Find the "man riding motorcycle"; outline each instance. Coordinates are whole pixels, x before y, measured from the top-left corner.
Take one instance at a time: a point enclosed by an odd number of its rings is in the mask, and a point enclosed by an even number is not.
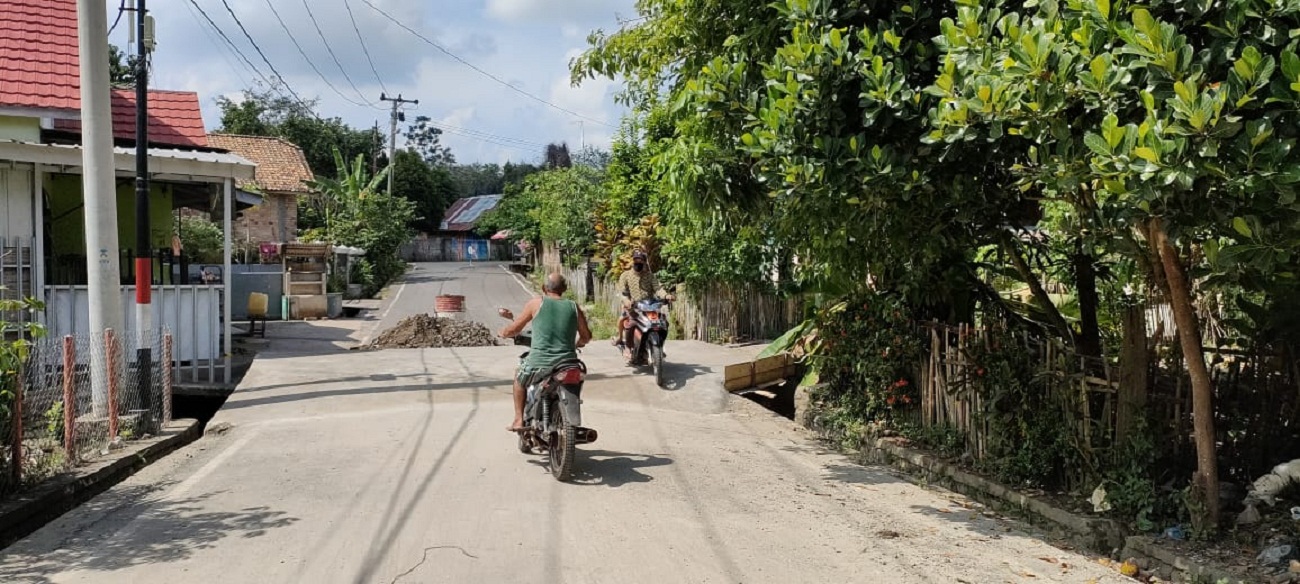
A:
[[[632,254],[633,265],[631,270],[626,271],[620,276],[616,289],[622,299],[623,311],[618,324],[619,333],[612,342],[623,351],[625,357],[631,358],[630,349],[633,344],[633,335],[631,311],[635,302],[645,299],[657,299],[671,301],[675,298],[661,286],[647,263],[647,254],[642,250],[635,250]]]
[[[559,363],[577,358],[577,349],[584,347],[592,338],[585,315],[575,302],[562,299],[567,287],[567,282],[561,274],[553,273],[548,275],[543,287],[544,296],[529,301],[518,316],[498,333],[504,338],[512,338],[520,334],[531,321],[533,327],[530,353],[522,365],[517,369],[513,385],[514,419],[508,430],[516,433],[525,429],[523,422],[526,399],[526,387],[533,376],[540,372],[549,370]],[[501,315],[509,318],[513,316],[508,310],[501,309]]]

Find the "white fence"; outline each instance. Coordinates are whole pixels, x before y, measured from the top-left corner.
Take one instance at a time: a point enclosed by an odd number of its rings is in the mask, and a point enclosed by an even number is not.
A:
[[[174,360],[178,363],[206,363],[210,368],[223,357],[221,346],[221,320],[224,285],[196,286],[153,286],[154,328],[172,330],[174,335]],[[89,294],[86,286],[50,286],[46,289],[46,325],[50,336],[55,338],[91,332],[89,325]],[[121,296],[124,315],[134,314],[135,286],[123,286]],[[126,336],[134,334],[134,319],[128,318],[124,324]]]

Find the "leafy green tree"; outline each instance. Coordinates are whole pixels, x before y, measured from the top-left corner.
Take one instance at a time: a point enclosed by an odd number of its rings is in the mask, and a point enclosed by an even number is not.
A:
[[[1300,164],[1292,154],[1300,122],[1300,64],[1295,36],[1280,32],[1300,28],[1300,5],[1282,2],[1255,10],[1238,3],[1088,3],[1075,0],[1039,4],[962,2],[955,19],[945,21],[938,42],[945,56],[942,70],[930,92],[942,98],[934,113],[932,143],[996,145],[1016,152],[1014,171],[1023,191],[1066,204],[1088,218],[1086,227],[1110,240],[1109,250],[1146,267],[1150,287],[1166,297],[1173,310],[1184,358],[1192,380],[1198,468],[1194,478],[1202,529],[1215,529],[1219,502],[1212,385],[1202,347],[1205,337],[1196,313],[1197,275],[1207,275],[1206,286],[1231,282],[1267,292],[1294,285],[1300,239],[1300,205],[1295,204]]]
[[[501,165],[486,163],[474,163],[453,165],[449,170],[457,188],[458,198],[499,194],[503,194],[505,186]]]
[[[177,225],[177,233],[182,243],[183,249],[191,261],[205,263],[216,263],[222,261],[224,246],[224,235],[222,229],[216,223],[201,217],[187,217],[181,218]]]
[[[430,165],[419,153],[413,150],[402,150],[397,153],[394,163],[393,195],[414,202],[416,215],[411,227],[426,232],[436,231],[446,210],[454,200],[456,194],[455,185],[447,169],[441,166]]]
[[[342,245],[360,247],[366,251],[366,258],[371,268],[369,293],[373,293],[404,272],[405,264],[397,256],[398,249],[411,238],[409,226],[416,216],[414,203],[404,198],[387,194],[384,188],[389,169],[383,170],[371,177],[364,156],[358,155],[350,165],[344,161],[341,152],[335,149],[336,166],[341,169],[336,178],[317,178],[312,184],[313,189],[321,194],[326,202],[324,206],[324,226],[305,235],[306,240],[319,240]]]
[[[335,176],[341,169],[337,167],[333,150],[338,148],[346,161],[360,155],[366,160],[377,161],[385,138],[374,129],[354,129],[339,118],[321,118],[315,111],[316,103],[313,99],[303,103],[281,95],[270,89],[245,90],[242,99],[237,101],[223,96],[216,99],[222,112],[219,132],[248,135],[281,137],[299,146],[314,174],[318,176]]]
[[[116,87],[134,87],[138,62],[138,55],[126,56],[120,48],[115,45],[109,44],[110,70],[110,84]]]
[[[409,127],[406,136],[407,147],[412,149],[419,154],[424,161],[433,166],[449,166],[455,164],[455,157],[448,147],[440,143],[443,130],[433,125],[431,117],[425,116],[417,116],[414,124]]]

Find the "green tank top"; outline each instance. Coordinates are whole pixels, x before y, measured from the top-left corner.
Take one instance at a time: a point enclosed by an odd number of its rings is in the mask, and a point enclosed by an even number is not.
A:
[[[577,358],[576,339],[578,328],[578,308],[572,301],[543,298],[541,306],[532,321],[532,339],[530,352],[525,365],[535,369],[544,369],[564,360]]]

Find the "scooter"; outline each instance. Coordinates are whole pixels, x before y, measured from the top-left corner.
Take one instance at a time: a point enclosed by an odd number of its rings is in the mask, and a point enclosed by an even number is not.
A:
[[[526,382],[527,398],[524,413],[524,429],[518,432],[518,447],[521,453],[528,454],[545,453],[548,458],[548,469],[558,481],[567,481],[571,479],[576,453],[576,445],[595,442],[598,435],[596,430],[581,426],[581,394],[588,370],[581,360],[573,359],[557,364],[549,370],[537,372]],[[531,333],[525,332],[514,338],[514,345],[531,347]],[[520,357],[520,367],[524,364],[529,352],[524,352]],[[506,318],[514,318],[503,308],[499,313]]]
[[[635,303],[630,313],[629,325],[632,329],[632,340],[630,366],[651,366],[656,383],[661,388],[665,386],[664,369],[664,346],[668,337],[669,327],[666,310],[668,306],[666,302],[655,299],[645,299]]]

